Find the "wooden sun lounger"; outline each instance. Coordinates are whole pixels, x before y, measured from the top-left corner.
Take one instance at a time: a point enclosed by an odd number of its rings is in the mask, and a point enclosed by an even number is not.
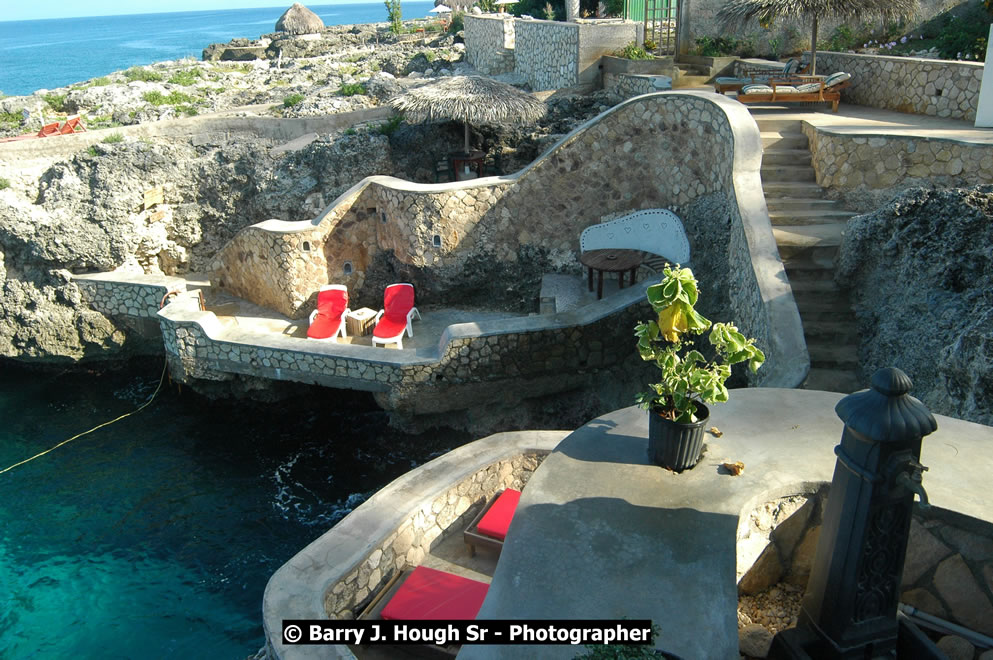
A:
[[[773,88],[771,93],[738,94],[737,100],[743,103],[797,103],[828,102],[832,103],[832,112],[837,113],[841,96],[840,91],[849,86],[850,81],[846,80],[829,88],[824,87],[824,79],[820,79],[820,88],[815,92],[804,93],[790,92],[777,92],[776,88],[780,85],[787,85],[794,86],[796,82],[787,83],[781,82],[764,83]],[[810,82],[818,82],[807,79],[799,83]]]
[[[474,518],[464,532],[464,541],[469,550],[470,556],[475,556],[476,546],[495,551],[498,556],[502,550],[503,539],[482,532],[479,528],[481,522],[497,501],[506,491],[506,489],[497,492],[486,504]],[[519,491],[511,491],[516,492],[519,498]],[[509,518],[507,518],[507,523],[509,526]]]

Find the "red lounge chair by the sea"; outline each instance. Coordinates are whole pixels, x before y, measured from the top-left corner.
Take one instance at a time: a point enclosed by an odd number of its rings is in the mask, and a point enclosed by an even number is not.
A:
[[[406,283],[391,284],[384,290],[384,306],[374,318],[375,326],[372,339],[373,347],[377,344],[387,344],[396,343],[399,349],[403,349],[402,340],[405,332],[412,338],[412,320],[415,315],[420,320],[420,315],[414,304],[414,289],[412,284]]]
[[[476,546],[484,547],[495,550],[498,555],[501,550],[510,524],[516,511],[521,495],[520,491],[509,488],[497,494],[480,512],[464,532],[464,541],[469,549],[470,556],[474,556]]]
[[[348,296],[347,287],[343,285],[325,285],[319,290],[316,307],[310,316],[310,323],[307,334],[308,338],[329,340],[336,341],[338,334],[347,339],[345,317],[348,312]]]
[[[66,121],[59,131],[59,133],[63,135],[77,133],[86,131],[85,126],[81,123],[81,119],[77,116]]]
[[[37,132],[37,137],[46,137],[60,134],[59,122],[55,122],[50,124],[44,125],[38,133]]]

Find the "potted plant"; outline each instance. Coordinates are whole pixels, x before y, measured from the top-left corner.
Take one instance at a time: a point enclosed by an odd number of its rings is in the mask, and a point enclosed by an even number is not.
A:
[[[731,365],[746,361],[754,374],[764,361],[764,354],[731,323],[713,324],[694,309],[698,298],[697,281],[689,268],[680,268],[678,263],[674,268],[666,265],[661,282],[647,288],[647,298],[657,316],[655,320],[638,324],[635,329],[639,352],[643,360],[654,362],[662,374],[661,379],[637,396],[638,403],[649,411],[649,456],[652,461],[676,472],[695,466],[702,452],[703,429],[709,418],[707,404],[728,401],[728,391],[724,383],[731,374]],[[716,354],[714,360],[708,361],[694,346],[694,338],[710,329],[708,339]]]

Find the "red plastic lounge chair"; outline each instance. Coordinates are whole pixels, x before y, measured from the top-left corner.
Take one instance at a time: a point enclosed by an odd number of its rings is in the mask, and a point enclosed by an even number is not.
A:
[[[70,134],[87,131],[83,125],[79,117],[75,117],[66,121],[66,122],[59,131],[60,134]]]
[[[58,122],[54,122],[43,126],[37,135],[37,137],[46,137],[60,134]]]
[[[486,583],[418,565],[396,591],[382,610],[380,614],[383,619],[436,620],[452,619],[459,620],[470,620],[475,619],[483,603],[489,587]]]
[[[375,326],[372,339],[373,345],[397,343],[398,348],[402,349],[402,339],[405,331],[412,338],[412,320],[415,315],[420,320],[420,315],[414,304],[414,289],[412,284],[407,283],[391,284],[384,291],[384,307],[374,318]]]
[[[308,329],[307,336],[314,339],[323,339],[335,341],[339,333],[342,338],[347,338],[345,316],[348,312],[348,296],[347,287],[343,285],[327,285],[321,287],[318,296],[316,308],[310,315],[310,325]]]
[[[506,489],[500,493],[485,507],[464,532],[464,540],[469,549],[470,556],[475,556],[475,546],[486,547],[500,552],[510,524],[516,510],[521,495],[520,491],[513,489]]]

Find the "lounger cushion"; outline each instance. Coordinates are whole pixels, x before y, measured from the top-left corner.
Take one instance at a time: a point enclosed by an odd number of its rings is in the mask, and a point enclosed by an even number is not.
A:
[[[389,285],[384,293],[384,312],[374,329],[373,335],[378,338],[392,338],[400,335],[406,330],[408,315],[414,306],[414,290],[412,286],[405,284]]]
[[[794,58],[790,58],[786,63],[783,69],[783,74],[786,76],[790,76],[796,73],[800,67],[800,63],[798,59]]]
[[[348,296],[347,291],[340,289],[324,289],[318,293],[317,308],[317,313],[309,327],[307,334],[309,338],[322,339],[334,336],[341,324],[345,322],[344,313],[348,305]]]
[[[717,77],[715,80],[716,83],[721,84],[731,84],[746,83],[753,82],[751,78],[724,77],[723,77]]]
[[[816,93],[820,88],[820,82],[813,82],[799,85],[796,88],[799,93]]]
[[[851,78],[851,74],[844,72],[837,72],[827,77],[824,82],[826,88],[839,84],[850,79]]]
[[[506,489],[494,502],[477,526],[478,532],[500,540],[504,540],[521,495],[520,491],[513,489]]]
[[[439,620],[443,619],[472,620],[477,616],[487,592],[488,584],[423,566],[418,566],[408,577],[381,612],[382,619]]]
[[[764,84],[753,84],[751,85],[747,85],[742,88],[742,93],[747,94],[770,94],[774,91],[772,87]]]
[[[796,87],[789,85],[775,85],[775,92],[778,94],[794,94],[798,93],[798,89]]]

